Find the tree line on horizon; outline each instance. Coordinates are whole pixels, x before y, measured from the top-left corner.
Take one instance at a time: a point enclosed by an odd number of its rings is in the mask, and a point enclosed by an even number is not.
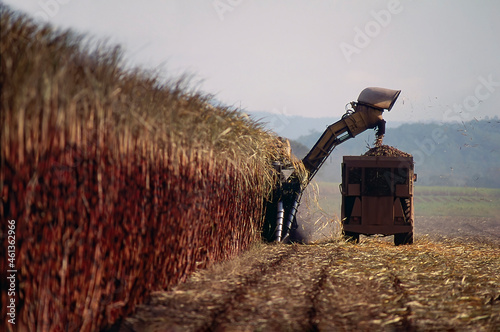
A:
[[[417,185],[481,187],[490,188],[500,188],[500,163],[500,119],[496,117],[459,123],[415,123],[403,124],[395,128],[388,128],[383,143],[412,154],[415,162],[415,171],[418,175]],[[340,173],[342,157],[346,155],[362,155],[373,145],[375,136],[373,131],[369,130],[336,147],[318,174],[315,181],[337,182],[341,181]],[[300,158],[304,157],[322,133],[315,131],[291,141],[292,151]]]

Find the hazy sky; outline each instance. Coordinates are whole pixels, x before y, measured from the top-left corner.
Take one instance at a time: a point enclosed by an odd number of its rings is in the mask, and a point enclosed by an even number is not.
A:
[[[341,117],[347,102],[355,100],[364,87],[377,86],[402,90],[400,99],[391,112],[384,115],[387,121],[464,121],[500,115],[500,1],[496,0],[371,0],[310,1],[286,0],[150,0],[146,1],[128,0],[4,0],[11,8],[23,10],[41,21],[47,21],[123,45],[127,58],[133,63],[148,69],[161,67],[169,77],[187,73],[194,75],[193,83],[206,92],[215,94],[223,103],[242,107],[247,110],[269,111],[291,115]]]

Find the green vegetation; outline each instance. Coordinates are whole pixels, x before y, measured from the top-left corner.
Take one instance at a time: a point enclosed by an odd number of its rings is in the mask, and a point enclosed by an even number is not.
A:
[[[456,187],[438,187],[416,186],[414,194],[415,204],[415,212],[417,216],[440,216],[473,217],[497,217],[500,213],[500,189],[486,188]]]
[[[477,217],[498,217],[500,214],[500,189],[488,188],[425,186],[415,186],[414,195],[415,216],[444,216]],[[341,207],[341,195],[339,189],[339,183],[325,182],[318,182],[319,190],[318,200],[320,205],[324,211],[333,216],[339,216]]]

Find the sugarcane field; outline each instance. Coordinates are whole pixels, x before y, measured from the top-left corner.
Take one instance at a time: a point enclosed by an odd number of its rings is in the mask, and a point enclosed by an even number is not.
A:
[[[199,90],[188,75],[165,79],[162,73],[127,63],[126,50],[110,41],[92,39],[76,29],[60,29],[39,18],[57,19],[60,12],[82,4],[45,1],[35,17],[0,2],[0,145],[0,226],[1,331],[165,332],[196,331],[471,331],[500,332],[500,184],[499,180],[500,122],[496,116],[442,125],[427,121],[392,126],[390,117],[397,112],[407,112],[413,91],[385,88],[383,81],[361,86],[353,96],[341,96],[350,101],[337,117],[292,139],[270,127],[268,123],[241,106],[227,106],[210,93]],[[213,14],[221,26],[253,4],[213,3]],[[270,116],[285,130],[307,122],[284,113]],[[495,95],[495,81],[482,78],[482,93]],[[351,57],[371,50],[360,46],[359,52],[350,51]],[[253,79],[241,71],[239,80]]]

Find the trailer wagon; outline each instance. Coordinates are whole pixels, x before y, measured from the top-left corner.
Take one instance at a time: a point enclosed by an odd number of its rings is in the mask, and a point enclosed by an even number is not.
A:
[[[385,235],[394,235],[394,245],[413,244],[414,211],[413,204],[413,189],[416,176],[412,157],[367,156],[344,156],[342,166],[342,182],[341,187],[342,199],[341,216],[344,235],[348,240],[359,242],[359,234],[370,235],[380,234]]]

